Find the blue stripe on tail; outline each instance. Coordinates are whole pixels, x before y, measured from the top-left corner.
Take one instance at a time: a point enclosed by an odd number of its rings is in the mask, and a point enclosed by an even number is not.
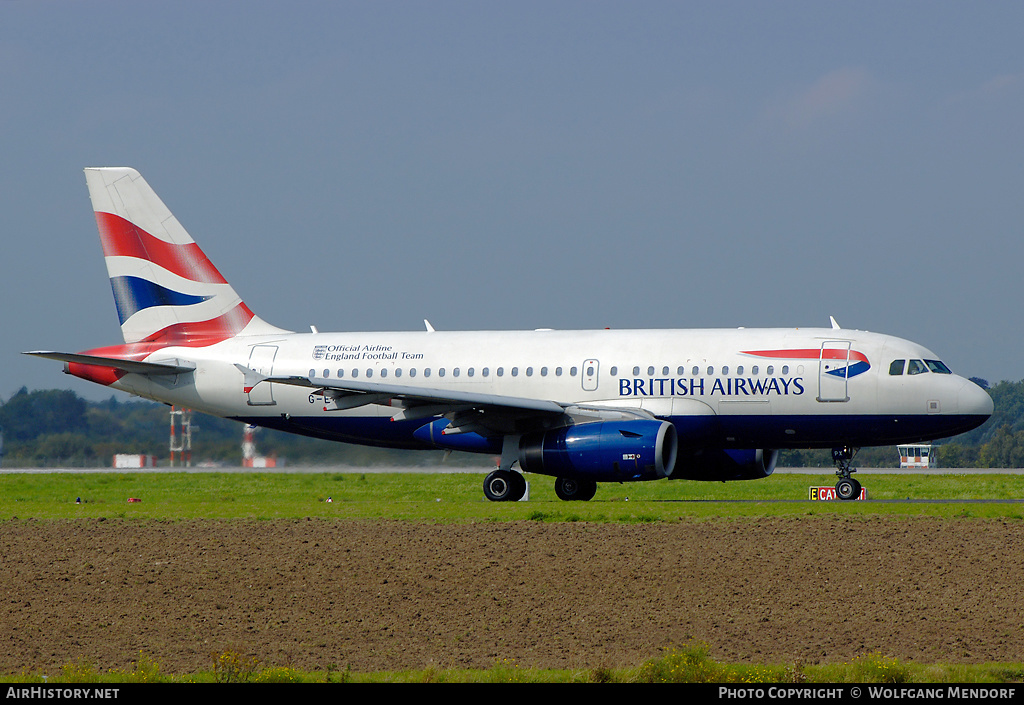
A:
[[[130,276],[119,276],[110,278],[110,280],[121,325],[138,311],[155,306],[188,306],[200,303],[214,297],[184,294],[167,288],[150,281],[141,278]]]

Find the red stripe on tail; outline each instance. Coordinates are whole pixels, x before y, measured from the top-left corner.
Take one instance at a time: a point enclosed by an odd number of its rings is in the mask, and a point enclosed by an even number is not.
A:
[[[184,278],[197,282],[221,284],[228,283],[197,245],[193,243],[178,245],[161,240],[120,216],[104,212],[95,212],[104,256],[115,256],[132,257],[150,261]]]

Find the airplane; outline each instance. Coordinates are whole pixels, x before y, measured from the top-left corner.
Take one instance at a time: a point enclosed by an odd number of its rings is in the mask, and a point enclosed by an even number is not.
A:
[[[735,481],[770,477],[781,449],[832,449],[838,497],[847,501],[862,495],[851,464],[857,448],[941,439],[976,428],[993,414],[993,401],[979,385],[953,373],[932,351],[901,338],[839,327],[790,329],[441,331],[424,321],[424,331],[393,332],[298,333],[275,327],[253,313],[142,177],[132,167],[85,168],[86,177],[124,342],[81,352],[31,351],[24,354],[62,361],[66,373],[134,395],[251,424],[324,439],[392,448],[458,450],[492,455],[500,460],[484,481],[484,495],[491,501],[517,501],[528,491],[523,472],[555,477],[556,496],[569,502],[593,499],[598,483],[675,479]]]

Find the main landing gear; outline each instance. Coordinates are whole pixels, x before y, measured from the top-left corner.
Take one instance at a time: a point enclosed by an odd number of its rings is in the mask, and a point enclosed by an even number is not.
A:
[[[515,470],[498,468],[486,476],[484,483],[484,493],[488,500],[495,501],[519,501],[526,494],[527,484],[523,475]]]
[[[498,468],[489,473],[484,479],[484,494],[488,500],[497,502],[518,501],[525,496],[527,489],[526,480],[522,473],[512,469],[512,465],[516,462],[519,440],[518,436],[507,435],[504,440],[502,454]],[[594,497],[597,489],[597,482],[592,480],[557,477],[555,481],[555,493],[562,501],[588,501]]]
[[[854,500],[860,496],[862,488],[860,483],[850,476],[857,470],[851,467],[852,461],[858,449],[847,447],[832,448],[832,458],[836,468],[836,475],[840,478],[835,486],[837,495],[841,500]]]
[[[562,501],[588,501],[594,497],[597,487],[597,482],[590,480],[566,478],[558,477],[555,482],[555,488],[556,494]]]
[[[524,476],[515,470],[499,468],[488,474],[484,481],[484,492],[487,499],[498,502],[508,501],[512,502],[521,500],[525,494],[527,488]],[[588,501],[594,497],[597,489],[597,483],[590,480],[558,477],[555,481],[555,493],[562,501]]]
[[[509,434],[504,437],[502,452],[498,468],[488,474],[484,481],[484,492],[487,499],[491,501],[501,502],[508,501],[519,501],[525,496],[527,489],[526,479],[521,473],[512,469],[513,464],[517,461],[518,452],[519,436]]]

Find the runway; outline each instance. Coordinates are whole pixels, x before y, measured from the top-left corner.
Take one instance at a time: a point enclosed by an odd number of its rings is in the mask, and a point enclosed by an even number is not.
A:
[[[223,473],[253,474],[258,473],[292,474],[311,473],[371,473],[375,474],[392,473],[411,473],[434,474],[439,473],[484,474],[493,468],[466,466],[389,466],[385,465],[361,466],[304,465],[270,468],[252,468],[237,466],[218,466],[123,468],[97,467],[91,468],[74,467],[60,468],[0,468],[0,474],[93,473]],[[877,468],[856,468],[857,475],[952,475],[997,474],[1019,475],[1024,473],[1024,468],[931,468],[925,469]],[[809,467],[791,468],[781,467],[774,470],[774,474],[792,474],[818,476],[835,474],[834,467]]]

